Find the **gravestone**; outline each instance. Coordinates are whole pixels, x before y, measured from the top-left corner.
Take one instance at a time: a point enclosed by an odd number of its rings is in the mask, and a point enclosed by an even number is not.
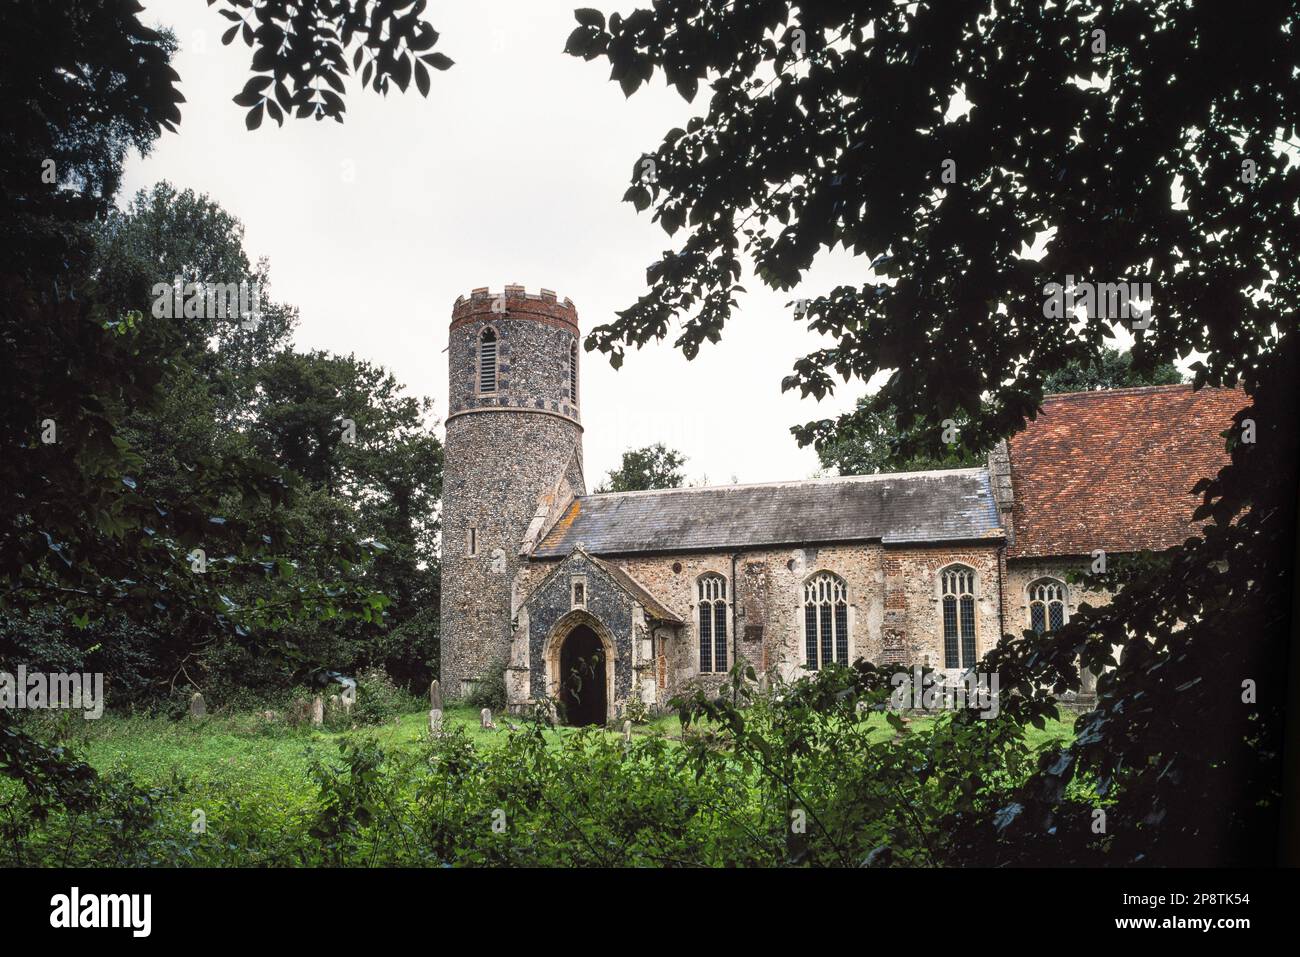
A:
[[[480,714],[481,728],[495,730],[496,726],[493,722],[491,710],[487,708],[483,708]]]
[[[443,709],[435,707],[429,711],[429,726],[431,735],[438,736],[442,734],[443,726]]]
[[[430,704],[432,709],[443,710],[443,702],[440,687],[440,683],[436,678],[431,682],[430,689]]]
[[[623,724],[623,739],[625,744],[630,744],[632,737],[632,722],[629,720],[625,720]]]
[[[189,710],[191,718],[199,719],[206,717],[206,704],[202,694],[196,691],[192,696],[190,703]]]
[[[311,722],[313,726],[322,726],[324,719],[324,703],[320,694],[313,697],[311,704]]]

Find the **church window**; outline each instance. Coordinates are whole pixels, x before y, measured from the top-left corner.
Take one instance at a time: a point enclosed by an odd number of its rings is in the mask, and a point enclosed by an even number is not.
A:
[[[468,530],[467,545],[467,556],[474,557],[477,553],[477,530],[474,526]]]
[[[586,581],[585,577],[580,577],[572,580],[571,585],[571,608],[582,608],[586,607]]]
[[[726,579],[716,574],[706,574],[698,580],[699,601],[698,612],[701,673],[726,673],[728,658],[726,641],[727,630]]]
[[[483,331],[480,337],[479,350],[479,391],[483,393],[496,392],[498,385],[498,345],[496,332],[489,328]]]
[[[1065,596],[1065,587],[1059,580],[1045,578],[1032,583],[1029,592],[1030,627],[1038,634],[1059,630],[1067,620]]]
[[[848,609],[846,585],[842,578],[823,571],[806,582],[804,588],[804,609],[805,655],[807,666],[814,669],[836,662],[847,665],[849,652],[848,629]]]
[[[578,348],[576,340],[570,344],[568,363],[569,395],[570,402],[577,403],[578,381]]]
[[[976,662],[974,595],[975,574],[973,570],[965,566],[955,565],[942,571],[942,603],[945,667],[950,669],[975,667]]]

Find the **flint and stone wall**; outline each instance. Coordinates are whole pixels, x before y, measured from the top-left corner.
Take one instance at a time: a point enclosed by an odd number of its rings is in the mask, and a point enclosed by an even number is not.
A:
[[[576,494],[583,494],[581,431],[577,405],[569,399],[569,353],[578,336],[577,315],[570,301],[557,302],[553,293],[530,296],[519,287],[507,286],[504,296],[493,296],[484,288],[456,302],[449,334],[449,412],[446,423],[443,513],[442,664],[441,679],[449,694],[457,697],[511,651],[511,583],[520,566],[519,547],[542,499],[564,479]],[[498,389],[485,395],[478,390],[479,337],[488,326],[496,331],[498,344]],[[468,555],[470,530],[476,529],[476,554]]]
[[[729,665],[739,656],[761,671],[778,672],[790,680],[805,672],[803,589],[805,581],[825,570],[845,580],[849,605],[849,661],[862,657],[877,663],[944,665],[940,572],[951,563],[962,563],[974,569],[976,580],[976,648],[981,655],[1000,639],[998,549],[995,544],[922,548],[887,548],[877,543],[744,551],[735,554],[736,583],[732,581],[732,553],[701,553],[610,560],[622,567],[686,623],[675,635],[656,641],[655,656],[664,655],[665,687],[657,691],[660,705],[687,684],[697,683],[713,689],[724,676],[698,673],[698,578],[711,571],[727,578],[730,609],[728,621]]]
[[[549,687],[545,651],[546,640],[556,632],[563,619],[584,621],[587,615],[597,622],[596,630],[605,629],[614,643],[613,712],[620,714],[633,686],[633,659],[632,638],[639,605],[591,562],[580,554],[562,562],[556,574],[551,574],[529,598],[526,607],[527,634],[516,634],[516,640],[527,640],[528,682],[529,701],[536,701],[551,695],[555,689]],[[584,584],[585,602],[576,609],[572,602],[572,586],[576,576]]]

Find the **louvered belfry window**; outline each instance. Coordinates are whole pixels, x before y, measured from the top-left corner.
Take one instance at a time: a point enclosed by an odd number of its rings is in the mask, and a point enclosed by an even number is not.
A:
[[[725,673],[728,667],[726,581],[721,575],[707,574],[698,579],[699,603],[698,617],[699,627],[700,673]]]
[[[480,336],[479,351],[479,393],[485,393],[496,392],[498,385],[498,344],[496,332],[490,328],[484,330]]]
[[[571,402],[576,403],[578,396],[578,347],[576,341],[570,345],[568,370],[569,376],[569,398]]]
[[[806,582],[804,588],[805,657],[808,668],[817,669],[832,662],[847,664],[849,654],[847,589],[844,581],[831,573],[823,572]]]
[[[952,566],[942,571],[942,604],[944,639],[945,667],[950,669],[975,667],[976,659],[974,596],[975,575],[973,570],[964,566]]]

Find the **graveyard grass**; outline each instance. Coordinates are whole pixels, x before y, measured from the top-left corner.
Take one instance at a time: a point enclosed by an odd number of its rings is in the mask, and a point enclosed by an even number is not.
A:
[[[619,770],[620,748],[590,750],[591,730],[539,726],[497,714],[497,730],[481,729],[478,710],[454,705],[444,710],[443,767],[456,779],[432,786],[453,789],[450,803],[428,805],[428,711],[407,711],[384,723],[339,730],[265,719],[259,712],[218,711],[200,719],[112,715],[90,722],[66,712],[46,722],[41,737],[60,743],[110,781],[156,791],[152,813],[130,799],[112,809],[25,823],[21,785],[13,779],[0,779],[0,865],[147,866],[215,863],[234,866],[331,864],[357,867],[384,862],[356,811],[357,804],[381,805],[389,819],[383,839],[389,849],[409,840],[402,863],[438,863],[451,855],[446,846],[423,846],[409,825],[432,805],[462,816],[458,824],[437,823],[440,834],[465,834],[464,827],[487,812],[470,792],[460,793],[459,775],[486,775],[499,795],[514,792],[537,760],[528,756],[528,738],[545,753],[569,752],[559,773],[577,776],[554,781],[560,792],[592,785],[592,795],[573,794],[579,815],[609,777],[628,774],[613,804],[632,796],[654,808],[665,773],[675,780],[661,795],[671,803],[713,793],[753,804],[757,795],[742,798],[730,791],[737,779],[710,778],[701,787],[688,783],[692,773],[667,770],[677,764],[668,754],[639,770]],[[472,867],[514,863],[517,846],[475,834],[471,849],[456,861]],[[635,739],[685,753],[681,724],[674,714],[632,728]],[[565,821],[555,817],[546,837],[558,841],[523,862],[553,864],[581,851],[564,836]],[[1071,739],[1073,715],[1027,732],[1026,743],[1035,750]],[[698,823],[702,841],[733,841],[715,814],[705,813]],[[893,734],[883,715],[867,717],[872,741],[887,741]],[[209,832],[198,838],[190,833],[191,816],[203,813]],[[680,815],[665,804],[660,826],[674,827]],[[510,724],[539,732],[519,738],[508,729]],[[909,726],[920,731],[935,719],[914,718]],[[584,755],[605,763],[598,769],[586,765]],[[377,755],[380,763],[367,770],[367,755]],[[613,743],[622,736],[614,730],[604,732]],[[708,859],[730,860],[725,850]],[[506,746],[520,748],[519,754],[500,752]]]
[[[144,787],[165,786],[183,779],[193,792],[209,788],[239,791],[247,800],[306,807],[317,794],[308,774],[313,756],[326,760],[337,760],[340,740],[352,733],[370,736],[386,751],[412,750],[428,736],[428,713],[423,711],[403,715],[388,724],[338,731],[268,722],[256,714],[215,714],[202,719],[177,721],[159,717],[128,717],[109,714],[96,721],[61,721],[59,737],[74,754],[103,774],[121,775]],[[496,730],[482,730],[477,709],[452,706],[444,712],[444,730],[462,728],[476,748],[498,747],[508,741],[507,716],[495,715]],[[1049,722],[1044,729],[1028,728],[1027,741],[1034,748],[1071,738],[1073,717],[1067,714],[1064,721]],[[633,727],[633,735],[663,735],[671,741],[681,741],[681,723],[673,713]],[[559,727],[542,731],[552,746],[578,729]],[[881,740],[891,733],[883,717],[873,715]],[[931,719],[919,718],[912,724],[922,729]]]

